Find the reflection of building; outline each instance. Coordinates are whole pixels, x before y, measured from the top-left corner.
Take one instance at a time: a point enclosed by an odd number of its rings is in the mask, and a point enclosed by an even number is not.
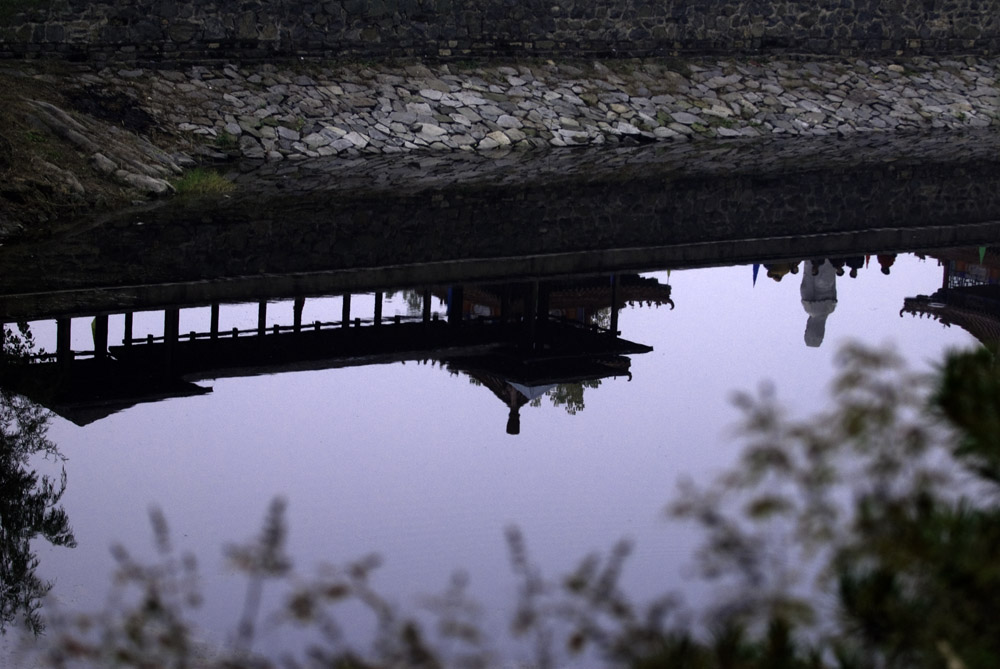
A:
[[[805,260],[800,292],[803,307],[808,315],[804,337],[806,345],[810,347],[819,347],[824,339],[826,321],[828,317],[835,309],[837,304],[836,283],[837,274],[835,269],[829,260],[824,260],[818,267],[813,260]]]
[[[637,275],[614,275],[534,284],[473,285],[463,287],[461,291],[436,291],[436,296],[448,303],[450,310],[460,307],[464,319],[509,321],[534,312],[545,315],[550,323],[571,324],[575,326],[563,334],[557,356],[554,349],[536,348],[532,356],[526,358],[523,351],[495,350],[488,354],[448,360],[449,369],[466,374],[478,384],[488,389],[508,407],[507,434],[518,434],[520,430],[520,411],[523,406],[548,394],[553,401],[573,413],[583,408],[584,387],[597,387],[601,380],[629,374],[630,360],[624,354],[641,352],[637,345],[593,333],[608,329],[617,334],[617,312],[625,304],[668,305],[673,308],[670,286],[661,284],[654,278],[644,278]]]
[[[967,331],[989,348],[996,350],[1000,347],[1000,249],[992,246],[979,248],[951,249],[933,253],[928,256],[937,259],[943,270],[942,286],[930,296],[921,295],[905,299],[901,314],[906,313],[922,317],[928,316],[947,326],[955,325]]]
[[[447,361],[449,370],[465,373],[478,384],[487,388],[508,407],[506,433],[514,435],[520,433],[520,411],[523,406],[548,394],[553,394],[553,403],[564,406],[571,414],[583,409],[583,396],[585,388],[597,388],[603,379],[625,376],[631,378],[629,354],[646,352],[652,349],[604,334],[594,335],[585,330],[576,329],[576,341],[557,351],[552,349],[539,355],[526,356],[516,351],[497,350],[485,355],[458,358]]]
[[[672,309],[674,304],[671,298],[671,286],[659,283],[655,278],[629,274],[586,278],[577,280],[545,282],[545,298],[547,302],[547,313],[552,316],[582,323],[598,323],[605,315],[610,316],[613,303],[619,309],[627,305],[669,305]],[[500,318],[507,314],[519,315],[524,313],[530,300],[528,284],[504,284],[500,286],[492,285],[479,285],[465,286],[461,294],[463,317],[489,317]],[[454,297],[450,292],[436,291],[435,296],[447,301]]]
[[[416,317],[382,316],[383,293],[375,293],[374,312],[365,319],[353,314],[350,294],[341,295],[340,313],[328,321],[302,322],[306,297],[292,297],[292,324],[267,326],[268,300],[258,303],[256,328],[226,330],[219,327],[219,304],[203,305],[212,307],[209,331],[180,333],[181,307],[164,308],[162,336],[133,337],[132,312],[125,313],[121,344],[109,346],[109,313],[75,316],[92,318],[93,351],[74,351],[70,345],[71,318],[57,318],[57,351],[30,364],[3,369],[2,383],[82,425],[142,402],[210,392],[195,382],[206,379],[417,360],[436,361],[452,370],[503,381],[530,400],[545,388],[597,380],[628,373],[629,361],[624,355],[652,350],[618,337],[617,312],[623,300],[657,296],[660,302],[669,302],[669,286],[629,277],[623,290],[617,277],[551,283],[538,281],[480,287],[453,285],[440,292],[448,298],[448,312],[443,319],[431,309],[432,290],[415,291],[422,304]],[[473,313],[463,296],[501,295],[495,313]],[[610,324],[577,315],[597,313],[603,309]]]

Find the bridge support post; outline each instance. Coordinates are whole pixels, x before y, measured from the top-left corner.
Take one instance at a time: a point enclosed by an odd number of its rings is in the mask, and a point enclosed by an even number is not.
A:
[[[124,320],[123,343],[124,346],[131,346],[133,337],[133,312],[129,311],[124,314]]]
[[[618,274],[613,274],[611,278],[612,297],[611,310],[610,335],[617,337],[619,328],[619,313],[620,305],[619,301],[620,283],[620,279]]]
[[[95,317],[93,334],[94,344],[94,356],[98,359],[106,359],[108,348],[108,328],[109,318],[107,314],[100,314]]]
[[[217,340],[219,335],[220,308],[219,303],[214,303],[211,305],[210,326],[210,338],[213,340]]]
[[[61,365],[67,365],[72,362],[74,356],[71,347],[71,319],[67,318],[59,318],[57,321],[57,344],[56,348],[57,358],[57,363]]]
[[[305,299],[304,297],[298,297],[294,299],[293,308],[293,331],[297,333],[301,332],[303,311],[304,311]]]
[[[164,337],[165,353],[164,366],[167,373],[172,369],[175,350],[179,339],[179,308],[171,308],[164,311]]]
[[[460,285],[454,285],[449,288],[448,316],[447,316],[449,324],[456,325],[460,325],[462,321],[464,301],[464,288]]]

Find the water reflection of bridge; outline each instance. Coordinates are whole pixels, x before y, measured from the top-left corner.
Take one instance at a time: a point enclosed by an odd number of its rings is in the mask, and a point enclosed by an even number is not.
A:
[[[35,364],[6,368],[3,382],[81,425],[140,402],[209,392],[195,382],[206,379],[408,361],[434,361],[455,370],[488,374],[520,388],[535,388],[588,381],[628,374],[628,355],[652,350],[618,336],[617,311],[628,301],[669,303],[670,288],[652,279],[614,275],[559,282],[525,282],[486,286],[455,285],[437,288],[445,313],[433,311],[434,292],[428,288],[417,292],[421,306],[417,315],[383,314],[384,292],[364,296],[374,309],[359,314],[351,293],[339,294],[339,314],[325,313],[326,319],[303,320],[307,297],[299,296],[283,301],[260,300],[256,303],[257,321],[253,328],[221,328],[220,319],[223,304],[172,306],[162,309],[162,327],[157,334],[134,336],[134,312],[87,314],[94,348],[73,349],[73,318],[66,314],[56,317],[56,351],[36,356]],[[209,327],[202,331],[180,332],[182,311],[200,308],[209,310]],[[290,323],[268,323],[268,310],[292,305]],[[498,299],[486,313],[482,311],[484,294]],[[112,316],[121,328],[112,336]]]
[[[501,379],[527,389],[628,374],[627,356],[649,348],[618,337],[617,310],[628,300],[672,304],[668,287],[639,280],[636,270],[767,262],[795,262],[807,258],[930,249],[980,243],[1000,238],[999,223],[975,223],[926,228],[880,229],[807,236],[793,236],[468,260],[456,259],[385,266],[356,266],[320,271],[249,274],[229,275],[226,268],[178,268],[179,275],[165,274],[123,285],[107,267],[92,275],[87,257],[74,277],[39,277],[32,291],[16,270],[0,282],[0,320],[5,324],[27,321],[56,321],[56,350],[28,372],[3,369],[2,381],[79,422],[87,422],[137,402],[207,391],[194,382],[205,378],[429,359],[483,379]],[[413,315],[383,314],[384,294],[408,285],[421,305]],[[222,307],[235,304],[256,305],[257,323],[232,329],[221,325]],[[338,296],[338,312],[305,319],[304,306],[323,296]],[[182,314],[194,309],[209,311],[208,327],[182,332]],[[137,314],[159,313],[156,333],[136,336],[132,321]],[[73,329],[87,328],[92,348],[73,350]],[[268,322],[268,313],[291,306],[292,317],[283,323]],[[447,306],[441,314],[430,308],[435,297]]]

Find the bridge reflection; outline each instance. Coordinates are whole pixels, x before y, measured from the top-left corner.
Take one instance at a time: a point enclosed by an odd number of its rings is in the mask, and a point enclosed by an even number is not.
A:
[[[329,307],[329,301],[316,296],[257,302],[255,327],[220,328],[221,304],[174,306],[162,309],[159,332],[135,337],[133,312],[95,314],[90,321],[93,348],[73,348],[73,319],[63,315],[56,319],[56,351],[34,355],[35,364],[10,366],[4,370],[3,383],[76,423],[83,425],[139,403],[209,392],[198,380],[408,361],[432,361],[451,370],[523,389],[526,399],[537,389],[627,375],[631,361],[625,356],[648,352],[651,348],[619,337],[618,310],[631,301],[672,305],[669,286],[633,275],[608,275],[571,280],[518,282],[488,285],[460,284],[410,291],[420,302],[418,314],[384,314],[384,294],[339,294],[339,312],[306,322],[303,317],[307,301]],[[182,312],[209,309],[209,327],[202,331],[180,332]],[[287,311],[291,305],[291,322],[268,322],[268,310]],[[363,313],[354,306],[361,296],[370,308]],[[436,299],[444,311],[431,308]]]
[[[549,389],[629,374],[631,356],[651,349],[620,336],[617,313],[628,302],[674,306],[670,287],[640,276],[639,271],[742,264],[776,281],[811,264],[839,275],[856,276],[861,256],[877,257],[884,273],[897,252],[935,253],[934,249],[983,245],[1000,238],[1000,223],[987,222],[914,229],[876,229],[861,232],[618,249],[478,260],[449,260],[399,265],[192,279],[184,272],[125,286],[81,272],[79,281],[27,291],[21,278],[8,288],[0,280],[0,321],[5,325],[23,322],[55,322],[55,350],[35,357],[35,365],[7,365],[0,369],[0,383],[82,425],[139,403],[208,392],[204,379],[409,361],[429,361],[477,380],[509,407],[508,431],[517,431],[517,410]],[[404,314],[385,308],[392,290],[406,290],[413,307]],[[252,315],[234,327],[222,318],[235,304]],[[208,324],[194,329],[182,326],[194,312]],[[823,338],[807,329],[806,344],[818,346]],[[137,321],[155,319],[153,331],[139,331]],[[822,273],[802,271],[799,282],[822,278]]]

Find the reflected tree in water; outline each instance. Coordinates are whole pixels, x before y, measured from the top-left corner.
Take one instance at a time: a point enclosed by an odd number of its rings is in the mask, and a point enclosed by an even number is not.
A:
[[[43,630],[40,612],[41,601],[52,585],[36,575],[38,559],[31,549],[31,541],[40,535],[53,545],[72,547],[76,545],[67,514],[59,504],[66,485],[65,470],[57,481],[30,469],[29,459],[39,454],[51,459],[62,460],[57,447],[47,436],[50,413],[26,398],[0,387],[0,632],[11,625],[22,623],[35,634]],[[16,331],[5,329],[3,364],[8,365],[28,364],[34,345],[29,328],[23,325]]]
[[[546,394],[554,407],[562,407],[569,415],[574,415],[585,409],[584,392],[587,388],[598,388],[601,384],[600,378],[576,383],[562,383],[554,386]],[[532,401],[532,406],[541,406],[541,397]]]
[[[422,291],[411,289],[406,289],[398,293],[406,307],[406,316],[418,316],[422,313],[424,302],[424,295]],[[398,294],[394,291],[385,292],[384,299],[388,302],[394,299]]]
[[[588,322],[605,330],[609,330],[611,328],[612,320],[612,309],[609,305],[609,307],[598,309],[588,318]]]

